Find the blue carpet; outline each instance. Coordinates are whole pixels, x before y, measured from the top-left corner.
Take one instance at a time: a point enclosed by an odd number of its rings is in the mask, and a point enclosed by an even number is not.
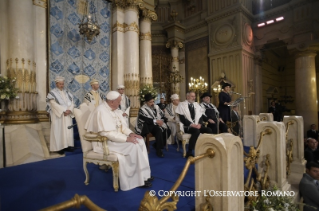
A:
[[[82,159],[82,153],[78,143],[75,141],[76,150],[71,153],[66,153],[66,157],[49,160],[0,169],[0,211],[29,211],[37,210],[71,199],[76,194],[88,196],[91,200],[99,206],[109,211],[115,211],[138,210],[139,205],[146,191],[155,190],[157,194],[159,190],[169,190],[173,185],[179,176],[187,160],[182,157],[182,151],[176,152],[176,145],[169,146],[169,151],[164,150],[165,158],[159,158],[155,155],[155,151],[152,147],[149,157],[152,175],[155,177],[152,188],[138,188],[128,191],[124,191],[114,192],[111,171],[105,172],[100,170],[93,164],[88,164],[88,168],[90,175],[90,184],[86,186],[84,183],[85,177],[83,170]],[[195,189],[194,166],[192,164],[184,180],[178,190],[181,191],[192,191]],[[177,210],[190,211],[195,209],[195,197],[181,197],[177,205]],[[87,210],[83,205],[82,208],[73,210]],[[245,169],[245,178],[248,173]],[[245,147],[245,151],[250,149]]]
[[[91,200],[99,206],[109,211],[138,210],[139,205],[146,191],[155,189],[156,193],[160,190],[169,190],[177,179],[184,166],[186,160],[182,156],[182,152],[176,152],[176,146],[169,146],[169,151],[164,150],[165,158],[160,158],[156,157],[154,148],[149,155],[152,174],[155,178],[153,182],[153,187],[148,189],[142,188],[136,188],[130,191],[124,191],[114,192],[112,181],[112,171],[104,172],[100,170],[93,164],[88,164],[88,168],[90,175],[90,184],[86,186],[84,183],[85,177],[83,170],[82,159],[82,155],[77,148],[74,153],[67,153],[66,157],[49,160],[0,169],[0,210],[5,211],[38,210],[70,199],[76,194],[88,196]],[[192,165],[186,177],[178,190],[185,191],[194,190],[194,166]],[[194,197],[181,197],[178,206],[178,210],[194,210],[195,204]],[[77,210],[87,210],[83,205],[82,208]]]

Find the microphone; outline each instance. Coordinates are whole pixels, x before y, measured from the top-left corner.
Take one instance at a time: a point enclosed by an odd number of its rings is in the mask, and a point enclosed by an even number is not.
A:
[[[70,129],[77,125],[78,124],[74,124],[69,126],[66,128]]]
[[[241,95],[240,93],[234,92],[233,91],[230,93],[234,94]]]

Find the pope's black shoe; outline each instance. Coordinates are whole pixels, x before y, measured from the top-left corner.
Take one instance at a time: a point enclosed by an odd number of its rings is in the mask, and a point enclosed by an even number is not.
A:
[[[148,181],[145,181],[143,186],[139,186],[142,188],[147,188],[152,187],[152,183]]]
[[[152,182],[154,179],[154,177],[152,176],[146,180],[149,182]]]

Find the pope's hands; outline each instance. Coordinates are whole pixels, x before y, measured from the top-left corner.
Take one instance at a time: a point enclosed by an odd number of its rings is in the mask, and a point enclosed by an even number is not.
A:
[[[126,142],[130,142],[135,144],[139,143],[138,142],[136,137],[132,137],[131,136],[127,137],[127,138]]]
[[[124,117],[129,116],[125,113],[123,113],[122,116]]]
[[[139,135],[132,133],[129,135],[129,137],[133,137],[141,139],[143,139],[143,137]]]

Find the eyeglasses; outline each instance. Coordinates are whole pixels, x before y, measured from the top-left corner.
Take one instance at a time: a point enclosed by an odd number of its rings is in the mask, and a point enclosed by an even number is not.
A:
[[[122,87],[121,89],[117,89],[120,90],[124,90]]]

